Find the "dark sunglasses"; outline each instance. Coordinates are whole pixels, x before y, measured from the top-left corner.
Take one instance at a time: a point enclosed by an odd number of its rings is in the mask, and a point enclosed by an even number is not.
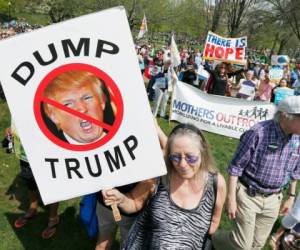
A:
[[[187,155],[183,156],[179,154],[170,154],[169,157],[170,160],[178,164],[179,164],[184,157],[185,161],[189,164],[193,164],[195,163],[199,160],[199,156],[191,155]]]

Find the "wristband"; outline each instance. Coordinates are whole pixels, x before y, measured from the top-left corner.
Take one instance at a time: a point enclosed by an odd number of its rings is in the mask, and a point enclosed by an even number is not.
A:
[[[296,194],[289,193],[289,197],[296,197]]]

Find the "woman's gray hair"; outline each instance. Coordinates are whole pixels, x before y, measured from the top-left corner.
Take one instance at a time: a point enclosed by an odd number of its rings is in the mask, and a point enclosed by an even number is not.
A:
[[[285,113],[287,112],[277,111],[274,116],[274,120],[279,121],[281,115],[282,116],[286,118],[286,119],[290,121],[296,118],[298,116],[294,114]]]

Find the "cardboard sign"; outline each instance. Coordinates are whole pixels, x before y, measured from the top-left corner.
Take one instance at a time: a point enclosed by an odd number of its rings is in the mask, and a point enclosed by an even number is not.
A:
[[[137,61],[132,38],[124,7],[118,7],[77,18],[14,37],[0,42],[0,52],[2,56],[0,62],[2,72],[0,78],[13,117],[43,200],[45,204],[51,203],[98,191],[104,188],[116,187],[166,174],[166,170],[147,97]]]
[[[236,98],[226,97],[207,94],[187,84],[178,81],[174,88],[172,101],[171,120],[175,120],[184,123],[190,123],[201,129],[211,132],[235,138],[239,138],[241,134],[258,122],[270,119],[272,119],[276,110],[276,106],[272,103],[256,101],[249,101]]]
[[[247,41],[247,37],[233,38],[225,38],[218,35],[214,33],[209,31],[207,37],[204,49],[203,58],[209,60],[217,60],[225,62],[229,62],[234,64],[245,65],[247,62],[245,57],[246,55]]]

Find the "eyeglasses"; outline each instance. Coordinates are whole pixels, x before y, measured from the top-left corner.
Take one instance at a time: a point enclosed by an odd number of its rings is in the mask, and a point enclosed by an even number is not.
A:
[[[191,155],[188,154],[188,155],[183,156],[179,154],[170,154],[169,157],[170,160],[178,164],[179,163],[180,163],[183,158],[184,158],[187,163],[189,164],[193,164],[197,162],[199,158],[199,156]]]

